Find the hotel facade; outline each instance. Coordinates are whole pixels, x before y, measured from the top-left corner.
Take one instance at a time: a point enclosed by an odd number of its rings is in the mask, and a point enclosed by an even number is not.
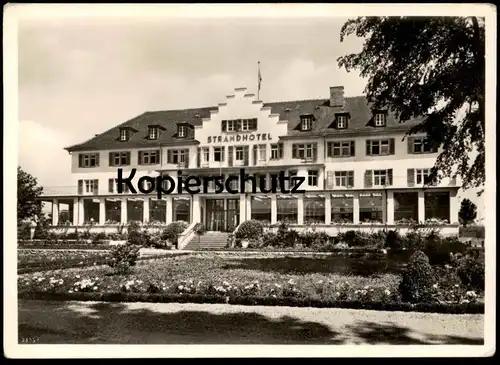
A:
[[[425,182],[439,152],[427,144],[424,135],[414,135],[404,138],[406,132],[420,120],[399,123],[391,112],[371,108],[365,97],[344,97],[343,86],[330,87],[329,99],[266,103],[258,100],[244,88],[238,88],[215,107],[147,112],[98,135],[83,143],[66,148],[71,156],[72,187],[45,187],[40,201],[52,203],[52,224],[54,229],[63,225],[72,229],[93,222],[92,231],[116,231],[116,227],[134,221],[167,224],[176,221],[186,221],[191,229],[197,223],[203,223],[208,231],[232,232],[243,222],[250,219],[262,220],[272,224],[286,220],[294,229],[303,229],[313,225],[333,236],[341,229],[370,230],[388,228],[408,229],[408,221],[422,222],[439,219],[439,229],[445,234],[458,234],[458,198],[459,181],[444,178],[437,186],[427,186]],[[118,192],[117,170],[122,168],[124,179],[136,168],[132,186],[137,187],[139,179],[144,176],[154,177],[168,175],[176,181],[180,170],[183,177],[196,176],[202,179],[213,176],[233,177],[230,185],[238,190],[240,169],[257,178],[258,186],[262,178],[267,189],[271,188],[273,178],[283,172],[288,176],[304,177],[300,194],[286,193],[274,193],[252,192],[252,181],[246,181],[246,193],[225,190],[216,194],[216,186],[212,181],[197,194],[177,193],[177,188],[158,199],[156,191],[133,194],[125,185],[123,194]]]

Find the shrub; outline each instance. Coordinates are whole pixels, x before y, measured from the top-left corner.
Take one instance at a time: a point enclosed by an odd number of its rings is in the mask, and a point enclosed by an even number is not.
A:
[[[31,226],[30,222],[19,222],[17,228],[17,235],[18,239],[23,240],[29,240],[31,237]]]
[[[168,225],[163,231],[161,235],[161,239],[168,241],[177,248],[178,248],[178,240],[180,235],[185,231],[188,226],[187,222],[181,221],[176,221],[178,222],[173,222]]]
[[[467,245],[459,240],[457,237],[447,237],[440,239],[430,237],[432,238],[426,241],[424,251],[429,258],[431,265],[442,265],[451,262],[451,253],[465,253],[467,250]]]
[[[250,240],[258,240],[262,238],[263,234],[263,225],[261,221],[255,220],[249,220],[242,223],[238,228],[235,234],[237,239]]]
[[[406,248],[405,239],[397,230],[389,230],[386,235],[386,244],[385,246],[391,250],[393,252],[397,252],[401,251]]]
[[[37,225],[35,229],[34,236],[35,239],[45,239],[49,237],[49,231],[50,223],[49,219],[43,216],[40,216],[37,222]]]
[[[108,262],[108,265],[112,268],[118,273],[123,274],[128,273],[132,267],[136,265],[136,262],[139,256],[140,247],[136,245],[129,243],[114,246],[111,250],[110,255]]]
[[[429,258],[421,251],[415,251],[410,258],[408,265],[402,276],[402,280],[399,286],[399,291],[403,301],[413,303],[428,302],[432,300],[432,287],[436,282],[435,274],[429,262]]]
[[[419,251],[423,251],[425,247],[425,243],[424,236],[419,232],[415,230],[410,230],[406,235],[404,239],[405,243],[406,249],[413,251],[411,252]]]
[[[354,230],[343,232],[338,233],[337,237],[337,241],[345,243],[350,247],[360,247],[367,246],[371,244],[370,235],[369,233],[362,232]]]
[[[479,255],[475,255],[470,253],[465,255],[459,254],[452,255],[452,261],[456,269],[456,273],[464,285],[468,288],[473,289],[484,290],[485,286],[485,267],[484,258],[479,257]]]
[[[99,241],[105,240],[107,237],[106,233],[102,232],[100,232],[91,235],[92,243],[99,243]]]

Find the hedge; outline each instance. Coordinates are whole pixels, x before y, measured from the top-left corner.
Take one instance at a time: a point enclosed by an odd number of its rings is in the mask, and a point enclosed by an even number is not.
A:
[[[444,303],[423,303],[413,304],[409,303],[381,302],[344,301],[326,300],[304,299],[289,297],[278,298],[249,296],[241,297],[228,297],[213,295],[191,294],[162,294],[128,293],[115,292],[101,293],[84,292],[72,293],[26,292],[17,294],[19,299],[66,301],[93,301],[116,302],[138,302],[161,303],[183,303],[248,305],[304,307],[329,308],[356,309],[387,311],[420,312],[431,313],[458,314],[484,314],[484,303],[464,303],[460,304]]]

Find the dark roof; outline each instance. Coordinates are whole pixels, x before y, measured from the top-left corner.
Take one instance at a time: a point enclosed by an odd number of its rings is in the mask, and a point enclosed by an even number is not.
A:
[[[412,120],[402,124],[395,118],[394,114],[389,112],[387,118],[387,126],[382,128],[372,126],[372,111],[365,97],[345,97],[345,107],[329,107],[329,99],[321,99],[264,103],[263,107],[271,107],[271,114],[279,114],[279,120],[288,120],[288,134],[284,138],[288,137],[333,135],[387,133],[391,131],[407,130],[422,120]],[[206,107],[202,108],[147,112],[110,129],[82,143],[66,148],[69,152],[73,151],[152,147],[160,145],[182,145],[188,143],[198,143],[191,137],[180,139],[175,138],[177,131],[177,123],[186,122],[194,126],[202,125],[202,118],[210,118],[210,111],[217,111],[219,107]],[[335,113],[348,112],[350,116],[347,129],[339,130],[329,127],[335,119]],[[301,115],[313,115],[314,119],[312,131],[302,131],[298,130]],[[151,140],[147,139],[149,125],[157,125],[162,126],[166,129],[161,131],[158,140]],[[137,130],[136,134],[132,132],[129,141],[118,141],[119,130],[125,127],[130,127]]]

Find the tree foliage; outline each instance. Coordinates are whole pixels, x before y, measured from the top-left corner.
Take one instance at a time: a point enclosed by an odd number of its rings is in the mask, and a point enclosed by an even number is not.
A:
[[[484,185],[485,175],[485,118],[484,105],[485,83],[485,37],[484,20],[476,17],[360,17],[348,21],[342,26],[340,37],[342,42],[346,36],[354,34],[365,39],[361,52],[339,57],[338,64],[348,70],[357,69],[362,77],[369,79],[365,91],[369,100],[377,108],[389,107],[403,123],[414,117],[422,121],[411,129],[408,134],[426,132],[431,145],[442,149],[431,172],[430,181],[436,183],[444,177],[460,177],[463,182],[463,188],[480,187]],[[470,155],[472,151],[477,155],[472,161]]]
[[[23,171],[21,167],[18,167],[17,174],[18,174],[17,205],[17,216],[18,222],[28,219],[32,219],[41,215],[41,204],[37,203],[36,199],[42,194],[43,188],[38,185],[37,179],[28,173]]]
[[[464,225],[465,226],[475,220],[477,216],[477,207],[473,202],[468,199],[463,199],[461,203],[461,207],[459,213],[459,217],[462,221]]]

